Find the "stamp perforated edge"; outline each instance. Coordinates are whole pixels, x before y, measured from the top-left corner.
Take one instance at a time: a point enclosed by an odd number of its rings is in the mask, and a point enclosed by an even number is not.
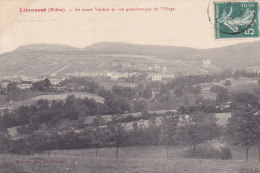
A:
[[[210,8],[210,5],[214,6],[211,9],[211,14],[213,14],[213,16],[208,16],[213,18],[209,20],[213,21],[210,23],[212,24],[213,22],[213,28],[212,26],[213,32],[213,36],[215,41],[222,41],[220,42],[227,40],[253,40],[260,37],[259,16],[258,17],[258,31],[259,29],[258,34],[258,36],[256,37],[237,37],[221,38],[216,38],[216,31],[215,26],[216,28],[215,17],[215,9],[214,4],[217,3],[234,2],[256,2],[258,5],[257,10],[258,8],[258,14],[259,12],[259,1],[253,0],[214,0],[209,2],[208,8]]]

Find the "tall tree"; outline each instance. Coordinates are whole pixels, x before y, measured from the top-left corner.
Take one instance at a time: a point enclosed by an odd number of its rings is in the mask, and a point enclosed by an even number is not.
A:
[[[64,107],[65,105],[66,116],[65,114],[66,119],[73,120],[78,119],[80,111],[78,102],[77,98],[73,95],[69,95],[66,99],[65,103]]]
[[[17,82],[10,82],[7,86],[7,90],[8,94],[9,92],[13,92],[18,90],[17,86]]]
[[[7,132],[7,130],[4,130],[0,131],[0,153],[8,153],[10,149],[9,146],[10,148],[10,137]]]
[[[228,137],[234,144],[241,145],[246,147],[246,158],[248,161],[248,157],[249,149],[252,146],[256,146],[259,141],[260,133],[259,127],[260,121],[260,117],[259,113],[256,113],[256,109],[255,108],[246,106],[241,104],[241,105],[236,107],[236,109],[232,110],[231,114],[231,118],[229,118],[227,126],[227,133]]]
[[[106,140],[106,135],[105,126],[104,128],[105,123],[106,123],[104,118],[102,118],[99,114],[92,122],[92,136],[93,134],[92,139],[92,143],[95,145],[96,149],[96,158],[98,155],[98,149],[103,146]]]
[[[126,137],[126,126],[123,122],[122,120],[123,120],[122,116],[118,115],[113,115],[110,122],[108,122],[107,127],[107,129],[109,133],[109,138],[112,145],[116,146],[116,158],[118,158],[119,148],[121,146],[124,144],[124,141]]]
[[[217,120],[214,114],[208,114],[200,110],[196,110],[187,116],[183,116],[181,119],[181,131],[182,139],[187,143],[193,146],[193,153],[195,157],[196,155],[196,145],[204,142],[204,141],[213,139],[219,135],[219,129],[216,122]]]
[[[169,146],[175,143],[177,143],[176,142],[178,138],[178,130],[177,132],[179,121],[179,116],[177,115],[170,115],[168,116],[163,116],[161,119],[161,127],[162,137],[163,143],[166,143],[167,147],[167,157],[168,159],[169,151]]]
[[[225,86],[227,87],[231,85],[231,81],[229,80],[225,80],[224,83]]]
[[[49,91],[51,88],[51,81],[50,83],[49,79],[45,78],[47,79],[44,79],[44,80],[33,83],[32,89],[33,88],[34,90],[45,91]]]

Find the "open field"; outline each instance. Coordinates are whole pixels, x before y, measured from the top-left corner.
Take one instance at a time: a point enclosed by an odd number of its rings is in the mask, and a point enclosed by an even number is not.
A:
[[[236,80],[232,79],[234,78],[227,79],[231,81],[231,85],[229,87],[228,85],[228,90],[231,91],[249,91],[254,89],[258,87],[259,86],[257,82],[257,79],[251,78],[245,78],[241,77],[240,79]]]
[[[30,100],[35,101],[37,101],[41,99],[50,100],[65,100],[67,96],[72,95],[73,95],[77,98],[82,98],[82,99],[86,97],[88,98],[92,98],[96,100],[96,102],[100,102],[103,103],[104,101],[104,99],[102,97],[98,96],[95,94],[88,93],[84,92],[65,92],[67,93],[57,94],[52,94],[40,95],[35,97]]]
[[[10,173],[8,172],[17,173],[107,173],[111,172],[124,173],[140,173],[145,172],[168,173],[245,173],[259,173],[260,169],[260,164],[256,159],[257,154],[256,149],[252,149],[250,153],[250,161],[243,161],[244,156],[238,160],[190,159],[183,159],[180,155],[184,148],[176,147],[178,148],[170,147],[170,155],[169,159],[166,159],[166,147],[123,147],[119,149],[119,158],[115,159],[115,148],[106,148],[100,149],[97,158],[95,155],[95,149],[79,150],[74,150],[52,151],[50,155],[42,154],[37,154],[33,156],[20,156],[0,155],[0,173]],[[236,157],[240,157],[244,154],[242,148],[232,148],[232,153],[240,152],[240,154],[232,154]]]
[[[18,107],[24,105],[30,105],[36,103],[37,103],[37,101],[41,99],[45,99],[50,101],[55,100],[65,100],[67,96],[72,95],[73,95],[77,98],[84,98],[86,97],[90,99],[92,98],[96,100],[96,102],[100,102],[103,103],[105,99],[95,94],[88,93],[84,92],[67,92],[65,93],[59,94],[55,93],[43,94],[42,93],[31,97],[23,100],[15,101],[12,103],[8,103],[1,105],[0,106],[0,110],[17,108]]]
[[[235,80],[232,78],[230,78],[226,79],[231,81],[231,85],[227,87],[228,91],[231,92],[235,92],[240,91],[240,92],[244,91],[248,92],[251,91],[259,86],[257,82],[257,79],[253,78],[249,78],[241,77],[240,79],[236,80]],[[210,88],[215,85],[224,86],[224,84],[225,80],[222,81],[218,82],[214,82],[201,84],[202,88],[201,95],[205,98],[211,99],[215,99],[217,94],[210,92]]]
[[[166,159],[166,146],[133,146],[131,147],[123,147],[119,148],[119,158],[136,158],[145,159],[149,158]],[[65,157],[72,156],[81,156],[94,157],[95,159],[95,149],[75,149],[73,150],[55,150],[51,152],[51,156],[61,156]],[[230,147],[232,154],[232,160],[245,160],[246,158],[246,148],[244,147],[237,146],[233,146],[231,147]],[[188,148],[189,147],[179,146],[170,146],[169,151],[169,159],[182,159],[182,152]],[[107,158],[114,158],[116,155],[116,148],[100,148],[98,152],[98,157]],[[249,149],[249,160],[253,161],[258,159],[258,152],[256,147],[253,147]],[[38,155],[41,156],[42,154]]]

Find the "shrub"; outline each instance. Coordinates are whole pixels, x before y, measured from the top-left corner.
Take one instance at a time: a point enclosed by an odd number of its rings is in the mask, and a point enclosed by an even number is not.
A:
[[[128,115],[125,117],[124,116],[123,122],[125,123],[130,122],[137,121],[141,118],[137,117],[134,116],[130,114]]]
[[[226,147],[228,146],[223,146],[217,147],[213,145],[208,143],[204,143],[197,146],[195,153],[195,156],[194,153],[193,148],[189,148],[183,152],[183,157],[186,158],[191,158],[208,159],[224,159],[222,160],[230,159],[232,158],[232,154],[230,148]]]
[[[232,154],[230,148],[229,148],[226,146],[220,148],[221,150],[221,159],[225,160],[228,159],[232,159]]]

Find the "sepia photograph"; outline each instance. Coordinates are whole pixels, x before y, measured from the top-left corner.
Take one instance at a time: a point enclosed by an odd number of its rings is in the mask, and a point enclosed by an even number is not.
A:
[[[260,173],[260,71],[259,0],[98,0],[0,0],[0,173]]]

